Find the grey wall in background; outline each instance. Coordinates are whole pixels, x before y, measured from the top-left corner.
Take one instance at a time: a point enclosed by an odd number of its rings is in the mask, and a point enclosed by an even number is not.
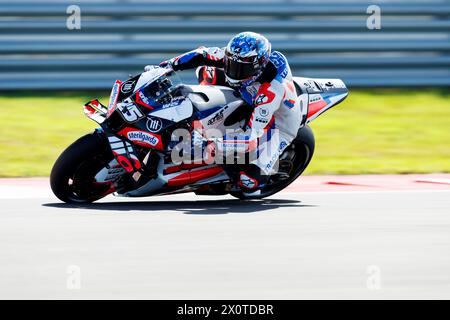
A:
[[[352,87],[396,87],[425,86],[448,87],[450,82],[450,1],[440,1],[252,1],[119,1],[105,0],[100,1],[30,1],[0,2],[0,90],[45,89],[109,89],[116,78],[121,79],[141,71],[145,64],[154,64],[199,46],[225,46],[230,37],[237,32],[251,30],[268,36],[276,50],[282,51],[289,59],[295,76],[341,78]],[[369,30],[366,26],[367,8],[371,3],[381,7],[381,30]],[[77,4],[81,10],[81,30],[67,30],[67,6]],[[193,72],[183,72],[185,81],[194,81]]]

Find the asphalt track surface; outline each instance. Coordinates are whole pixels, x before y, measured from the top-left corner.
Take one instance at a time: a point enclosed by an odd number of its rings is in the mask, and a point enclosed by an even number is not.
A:
[[[241,202],[230,197],[198,197],[190,194],[139,199],[107,198],[96,204],[80,207],[64,205],[50,194],[44,179],[0,180],[0,299],[24,298],[93,299],[107,298],[146,299],[350,299],[450,299],[450,175],[411,176],[399,180],[396,176],[307,178],[286,191],[262,201]]]

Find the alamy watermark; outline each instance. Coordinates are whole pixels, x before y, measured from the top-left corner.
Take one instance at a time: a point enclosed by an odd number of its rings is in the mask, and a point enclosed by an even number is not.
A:
[[[367,19],[366,21],[366,25],[367,29],[372,30],[380,30],[381,28],[381,10],[380,6],[376,5],[371,5],[367,7],[366,13],[370,15]]]
[[[80,30],[81,28],[81,8],[77,5],[71,5],[67,7],[66,12],[69,15],[66,20],[66,26],[68,30]]]
[[[366,268],[366,272],[368,276],[366,282],[367,289],[373,291],[377,290],[381,290],[382,286],[381,271],[380,267],[376,265],[371,265]]]
[[[81,288],[81,269],[79,266],[75,265],[71,265],[66,268],[67,277],[66,282],[66,288],[69,290],[80,290]]]
[[[245,131],[232,129],[221,130],[216,128],[209,128],[195,127],[192,132],[182,128],[174,130],[171,140],[173,145],[171,152],[171,162],[176,165],[181,163],[231,165],[256,164],[261,170],[261,174],[272,174],[278,171],[279,167],[279,159],[289,144],[289,141],[284,140],[279,130],[277,129],[262,130],[255,133],[250,130]]]

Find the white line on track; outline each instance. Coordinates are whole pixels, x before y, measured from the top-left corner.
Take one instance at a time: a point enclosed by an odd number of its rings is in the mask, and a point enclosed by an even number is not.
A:
[[[55,198],[50,188],[46,187],[15,186],[9,185],[0,185],[0,199],[42,199]],[[312,191],[304,190],[306,191],[283,191],[279,194],[287,195],[310,194],[368,194],[401,193],[421,193],[425,192],[434,193],[441,193],[450,192],[450,190],[410,189],[412,190],[380,190],[374,191],[364,190],[334,191],[326,190],[320,191],[316,190]],[[156,197],[145,197],[143,198],[132,198],[134,201],[140,199],[148,199]],[[172,195],[172,197],[176,197],[180,195]],[[118,197],[121,199],[128,199],[126,198]],[[193,196],[192,194],[187,194]]]

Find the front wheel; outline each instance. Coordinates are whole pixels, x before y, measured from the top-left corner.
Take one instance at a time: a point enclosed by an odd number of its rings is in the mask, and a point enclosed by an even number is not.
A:
[[[53,193],[62,201],[68,203],[90,203],[99,199],[107,195],[111,190],[111,186],[106,184],[97,184],[94,176],[114,158],[106,139],[102,134],[96,132],[86,135],[77,140],[64,151],[56,161],[51,172],[50,179],[50,183]]]
[[[315,140],[313,132],[311,128],[307,126],[303,126],[299,131],[296,138],[293,141],[286,149],[280,157],[279,164],[279,171],[284,174],[271,176],[266,184],[259,192],[250,194],[239,191],[229,193],[233,196],[242,200],[249,199],[261,199],[275,194],[284,189],[298,178],[302,174],[309,164],[313,156],[315,148]]]

